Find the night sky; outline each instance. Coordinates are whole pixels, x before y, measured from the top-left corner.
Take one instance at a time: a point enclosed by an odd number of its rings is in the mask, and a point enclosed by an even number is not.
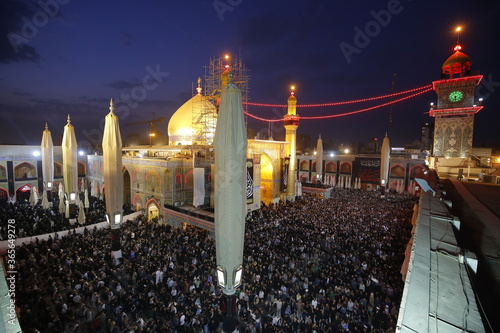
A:
[[[298,104],[324,103],[366,98],[390,93],[394,74],[398,74],[393,91],[402,91],[427,85],[440,78],[441,65],[453,52],[457,37],[454,29],[458,24],[464,27],[459,39],[464,52],[472,58],[473,68],[483,74],[485,83],[478,88],[475,96],[484,98],[484,108],[475,118],[474,146],[491,146],[500,142],[500,1],[394,1],[260,1],[240,0],[180,1],[40,0],[45,9],[35,1],[1,0],[0,5],[0,144],[22,144],[39,145],[46,121],[51,129],[55,146],[60,144],[67,114],[71,115],[77,138],[82,148],[101,140],[104,116],[108,113],[110,97],[117,101],[123,139],[132,132],[147,136],[149,125],[129,126],[124,124],[160,117],[167,119],[191,96],[198,77],[203,77],[210,60],[228,52],[240,56],[250,73],[250,97],[252,102],[286,104],[290,84],[295,84]],[[302,120],[297,134],[308,134],[315,140],[320,133],[324,141],[331,140],[336,144],[367,141],[375,137],[382,138],[389,129],[389,106],[376,110],[351,116],[326,120]],[[428,114],[430,102],[436,102],[436,93],[431,92],[393,106],[393,120],[390,138],[392,146],[400,146],[419,139],[421,123],[433,121]],[[323,115],[356,110],[373,104],[357,106],[297,109],[301,116]],[[285,109],[250,107],[250,112],[265,118],[281,117]],[[249,126],[258,131],[267,132],[268,124],[249,119]],[[356,47],[356,31],[367,31],[372,36]],[[284,131],[281,125],[273,125],[273,138],[284,139]],[[346,55],[341,45],[349,45],[357,50]],[[123,97],[136,91],[136,99],[126,102]]]

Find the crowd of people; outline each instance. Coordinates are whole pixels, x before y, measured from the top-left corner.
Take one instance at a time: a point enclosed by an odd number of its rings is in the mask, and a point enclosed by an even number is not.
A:
[[[404,258],[405,247],[410,237],[412,209],[416,199],[408,195],[396,194],[381,199],[380,193],[334,188],[331,199],[323,200],[305,196],[293,202],[265,205],[247,217],[244,250],[244,278],[236,296],[238,332],[394,332],[403,286],[400,271]],[[210,232],[192,227],[178,228],[149,222],[143,216],[123,224],[121,230],[123,263],[119,266],[111,265],[109,230],[90,230],[82,234],[68,232],[68,236],[24,245],[17,250],[18,272],[16,299],[24,332],[220,332],[225,317],[220,304],[221,291],[217,286],[215,271],[215,242]]]
[[[8,220],[15,220],[15,228],[16,238],[21,238],[68,230],[78,227],[90,225],[100,222],[105,221],[106,209],[104,201],[98,198],[90,196],[89,201],[89,208],[84,208],[85,212],[85,223],[80,223],[77,218],[73,223],[65,216],[65,212],[59,211],[59,197],[57,193],[51,194],[51,206],[45,210],[42,206],[41,199],[34,206],[28,200],[20,200],[14,201],[6,200],[0,202],[0,240],[6,240],[9,226]],[[130,204],[124,206],[125,214],[131,213]],[[83,202],[83,193],[80,193],[81,199]],[[78,217],[78,207],[75,213]]]

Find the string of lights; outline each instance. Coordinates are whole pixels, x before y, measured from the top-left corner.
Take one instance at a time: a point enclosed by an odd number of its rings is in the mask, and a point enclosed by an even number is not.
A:
[[[429,89],[433,85],[428,85],[420,87],[400,92],[379,96],[355,100],[339,102],[335,102],[318,104],[300,104],[296,107],[322,107],[343,105],[359,103],[371,101],[388,98],[396,96],[403,95],[411,93],[422,90]],[[260,103],[246,102],[242,103],[249,106],[266,107],[277,107],[275,108],[287,107],[287,104],[270,104]]]
[[[386,106],[400,102],[417,96],[427,92],[431,91],[432,89],[431,85],[424,87],[428,89],[419,91],[407,96],[391,101],[370,107],[358,110],[336,114],[327,115],[323,116],[301,116],[300,119],[303,120],[312,120],[333,118],[347,116],[355,114],[369,111]],[[256,116],[248,112],[245,112],[245,115],[257,120],[269,122],[278,122],[283,121],[283,118],[279,119],[268,119]]]

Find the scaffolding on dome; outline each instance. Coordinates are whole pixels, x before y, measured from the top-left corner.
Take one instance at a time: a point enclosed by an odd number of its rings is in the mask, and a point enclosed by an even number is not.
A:
[[[249,78],[248,71],[240,59],[226,55],[216,58],[210,59],[210,63],[205,69],[204,83],[202,88],[203,92],[203,98],[198,102],[201,106],[193,105],[193,128],[196,129],[195,140],[197,144],[208,146],[212,145],[215,131],[218,109],[220,102],[220,98],[223,82],[222,74],[228,69],[232,71],[234,76],[234,82],[241,91],[242,95],[243,109],[246,114],[247,110],[247,103],[249,99],[248,95],[249,89]]]

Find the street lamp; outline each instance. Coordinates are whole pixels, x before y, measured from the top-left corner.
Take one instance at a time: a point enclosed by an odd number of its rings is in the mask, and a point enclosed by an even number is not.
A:
[[[155,133],[150,133],[149,136],[150,145],[152,145],[152,138],[155,137]]]

